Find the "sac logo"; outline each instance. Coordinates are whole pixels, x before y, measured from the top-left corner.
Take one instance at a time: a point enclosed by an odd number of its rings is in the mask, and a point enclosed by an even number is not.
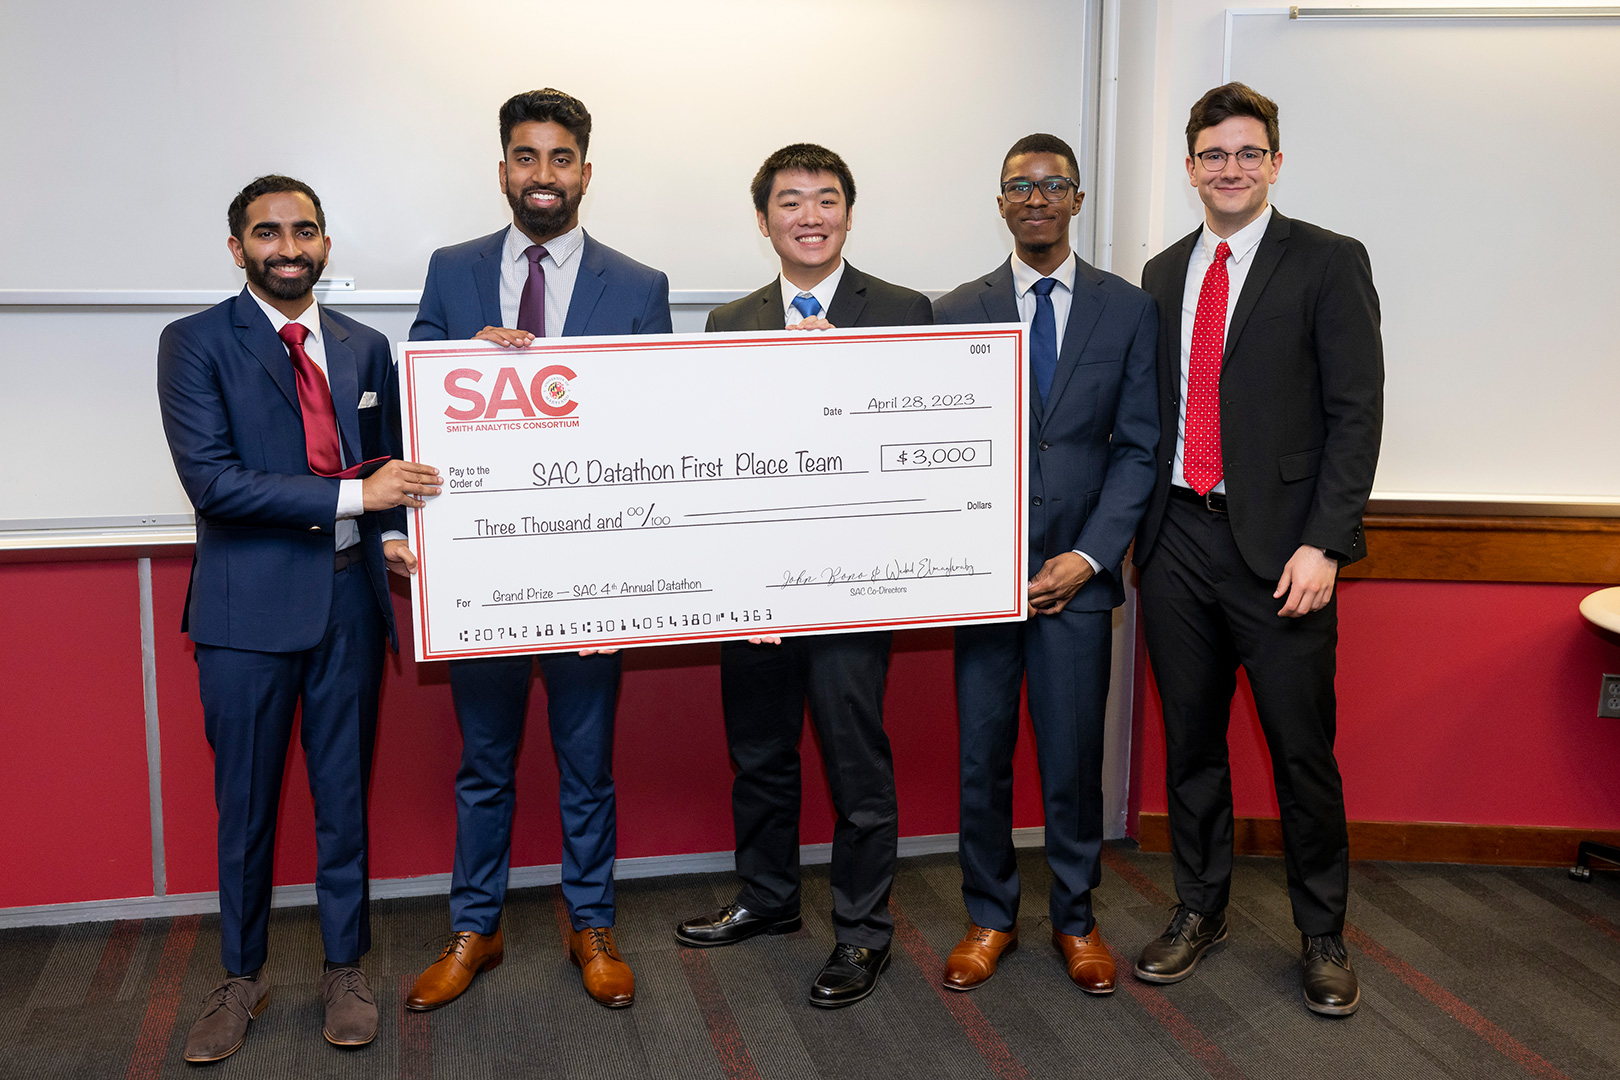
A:
[[[563,365],[551,365],[541,369],[525,382],[515,367],[500,368],[485,390],[487,374],[476,369],[456,368],[445,376],[444,391],[457,402],[443,410],[450,426],[460,428],[470,424],[482,428],[486,425],[533,427],[558,426],[550,422],[574,415],[580,403],[573,398],[571,382],[578,377],[575,371]],[[538,422],[525,425],[525,419]]]

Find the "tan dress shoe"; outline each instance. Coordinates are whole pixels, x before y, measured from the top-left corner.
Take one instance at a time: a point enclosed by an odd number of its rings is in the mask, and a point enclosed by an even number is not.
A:
[[[630,968],[620,955],[614,942],[611,928],[588,928],[570,932],[568,942],[570,960],[581,970],[584,987],[590,996],[599,1003],[611,1009],[632,1005],[634,998],[634,978]]]
[[[1064,956],[1069,977],[1082,991],[1092,994],[1109,994],[1115,990],[1115,964],[1111,953],[1104,943],[1098,928],[1094,927],[1090,934],[1082,936],[1062,934],[1054,930],[1053,943]]]
[[[974,989],[989,979],[995,972],[999,959],[1003,953],[1017,947],[1017,927],[1009,932],[1001,932],[970,924],[969,929],[947,958],[943,980],[945,988],[963,991]]]
[[[498,966],[503,958],[502,928],[498,927],[492,936],[470,931],[459,931],[454,933],[436,962],[418,977],[405,1002],[407,1009],[419,1011],[432,1010],[446,1005],[464,992],[478,973]]]

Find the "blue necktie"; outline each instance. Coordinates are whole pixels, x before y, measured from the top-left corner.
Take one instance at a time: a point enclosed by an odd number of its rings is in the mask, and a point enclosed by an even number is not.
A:
[[[791,302],[793,307],[798,310],[805,319],[817,317],[822,314],[822,308],[818,300],[813,295],[804,294],[795,297]]]
[[[1031,373],[1043,407],[1049,393],[1057,364],[1057,343],[1054,308],[1049,294],[1058,283],[1053,277],[1043,277],[1032,286],[1036,297],[1036,309],[1032,324],[1030,337],[1031,355]]]

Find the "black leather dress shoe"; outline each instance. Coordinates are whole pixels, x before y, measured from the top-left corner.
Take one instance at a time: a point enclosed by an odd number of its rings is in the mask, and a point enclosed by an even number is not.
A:
[[[1302,935],[1302,971],[1305,1002],[1311,1011],[1328,1016],[1347,1016],[1355,1012],[1359,1005],[1359,985],[1340,933],[1312,937]]]
[[[1204,953],[1217,947],[1226,940],[1227,930],[1224,910],[1212,913],[1200,913],[1178,904],[1164,933],[1143,948],[1134,970],[1137,979],[1156,984],[1167,984],[1179,982],[1191,974]]]
[[[890,958],[890,948],[870,949],[839,942],[818,975],[812,987],[809,1000],[812,1005],[827,1008],[836,1008],[849,1005],[870,995],[876,988],[879,978]]]
[[[803,921],[799,915],[776,917],[760,915],[733,903],[714,913],[685,921],[675,929],[674,936],[681,944],[693,947],[705,947],[735,944],[761,934],[777,935],[791,933],[800,929]]]

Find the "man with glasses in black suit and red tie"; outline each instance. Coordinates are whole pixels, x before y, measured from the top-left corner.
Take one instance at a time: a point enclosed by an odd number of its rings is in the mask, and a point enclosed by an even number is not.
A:
[[[1358,241],[1276,213],[1267,197],[1282,165],[1276,104],[1239,82],[1214,88],[1193,106],[1187,127],[1187,176],[1207,209],[1204,225],[1147,263],[1142,284],[1158,301],[1161,432],[1155,489],[1136,541],[1145,637],[1163,707],[1166,738],[1168,812],[1178,903],[1164,934],[1144,948],[1134,970],[1143,981],[1168,985],[1188,977],[1203,955],[1226,939],[1234,828],[1227,730],[1238,665],[1246,670],[1273,763],[1294,921],[1301,935],[1303,992],[1308,1009],[1325,1016],[1347,1016],[1359,1006],[1358,983],[1343,942],[1348,884],[1348,838],[1341,779],[1334,755],[1337,567],[1365,556],[1362,517],[1374,478],[1381,436],[1383,372],[1379,306],[1365,249]]]

